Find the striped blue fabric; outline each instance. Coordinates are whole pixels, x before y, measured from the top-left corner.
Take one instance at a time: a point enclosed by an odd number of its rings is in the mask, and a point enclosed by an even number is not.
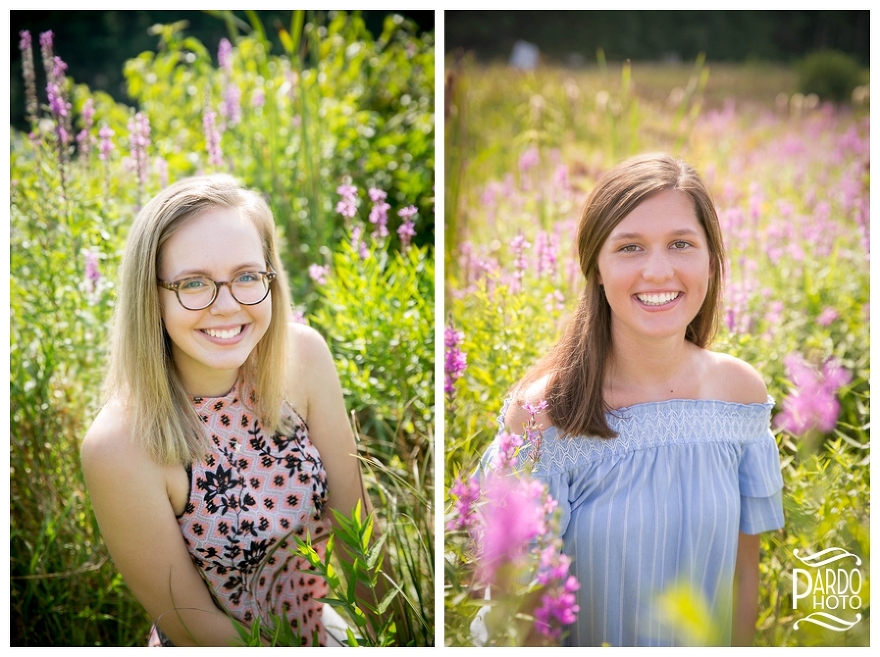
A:
[[[670,597],[678,590],[695,597],[714,621],[714,635],[697,640],[721,644],[730,643],[732,587],[739,532],[754,534],[783,527],[780,461],[776,443],[769,427],[773,399],[763,404],[742,404],[710,400],[675,400],[634,405],[608,416],[617,438],[560,437],[555,427],[545,431],[532,475],[544,482],[561,509],[561,532],[565,551],[572,559],[572,571],[580,581],[578,622],[570,628],[567,645],[581,646],[609,644],[621,646],[686,645],[696,638],[674,619]],[[519,450],[518,463],[522,468],[535,455],[529,443]],[[483,458],[484,466],[492,462],[498,446],[493,445]]]

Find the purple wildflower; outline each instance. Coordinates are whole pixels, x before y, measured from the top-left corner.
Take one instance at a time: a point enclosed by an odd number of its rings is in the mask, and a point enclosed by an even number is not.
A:
[[[511,240],[510,245],[514,255],[514,264],[513,283],[511,286],[512,291],[516,292],[521,289],[525,271],[528,265],[524,255],[525,250],[530,248],[531,244],[521,235],[518,235]]]
[[[477,516],[474,504],[479,500],[480,494],[479,482],[474,478],[469,479],[465,484],[459,477],[450,489],[450,495],[457,498],[454,507],[454,515],[447,523],[447,529],[451,531],[460,530],[467,531],[472,529],[477,524]]]
[[[36,78],[32,48],[32,40],[30,32],[23,29],[20,33],[20,42],[19,46],[22,54],[22,66],[25,85],[26,111],[28,118],[32,125],[36,123],[38,119],[38,104],[36,86]]]
[[[164,158],[160,156],[154,157],[154,169],[159,177],[160,185],[163,189],[168,186],[169,180],[169,170],[168,161]]]
[[[557,234],[549,234],[542,231],[538,233],[536,242],[537,262],[537,272],[539,276],[546,274],[548,276],[552,278],[556,275],[558,260],[559,239]]]
[[[466,355],[458,348],[465,335],[461,332],[456,330],[450,326],[445,327],[445,377],[444,390],[450,402],[455,393],[455,381],[460,378],[467,366]]]
[[[357,188],[353,185],[343,184],[337,188],[337,193],[341,195],[342,199],[337,203],[336,211],[344,217],[351,219],[357,214],[356,199]]]
[[[361,239],[362,233],[362,227],[358,225],[352,228],[351,245],[354,250],[358,251],[360,259],[365,260],[369,255],[369,250],[367,244]]]
[[[232,46],[229,40],[225,38],[222,38],[219,43],[218,48],[218,63],[221,68],[228,72],[232,72]]]
[[[498,450],[493,465],[496,470],[503,471],[512,471],[516,463],[516,453],[523,444],[523,438],[521,435],[502,432],[496,438],[498,445]]]
[[[414,223],[412,219],[418,212],[415,206],[411,205],[398,211],[398,215],[404,220],[397,232],[400,238],[404,253],[408,248],[412,239],[415,235]]]
[[[114,132],[112,129],[105,125],[100,129],[99,134],[100,141],[99,150],[99,160],[108,160],[112,151],[114,150],[114,145],[112,139]]]
[[[265,103],[265,93],[262,88],[258,88],[254,90],[251,99],[251,106],[254,108],[261,108]]]
[[[231,82],[227,84],[224,93],[224,101],[220,106],[220,113],[227,121],[229,125],[233,125],[240,123],[242,115],[240,101],[241,93],[237,85]]]
[[[90,250],[85,252],[85,275],[87,282],[90,284],[92,292],[93,291],[97,283],[101,278],[101,274],[98,265],[98,254]]]
[[[489,583],[493,581],[497,569],[506,563],[517,562],[527,553],[531,541],[545,534],[547,529],[543,503],[546,491],[541,482],[508,476],[488,476],[483,486],[483,494],[485,501],[484,524],[482,528],[482,546],[479,570],[482,581]]]
[[[538,148],[533,146],[528,149],[521,154],[518,164],[520,171],[523,175],[540,163],[540,156]]]
[[[43,66],[47,76],[51,76],[54,70],[53,37],[53,32],[50,30],[40,34],[40,44]]]
[[[574,576],[569,576],[562,585],[552,593],[541,595],[541,604],[535,611],[535,624],[538,630],[547,637],[558,638],[561,634],[561,626],[571,624],[576,621],[576,615],[580,610],[574,594],[579,588],[579,584]]]
[[[138,176],[139,183],[141,187],[146,184],[148,172],[148,163],[147,150],[150,144],[150,126],[148,118],[142,113],[138,112],[129,120],[128,125],[130,136],[129,140],[130,144],[132,165]]]
[[[831,325],[835,321],[839,318],[837,311],[831,307],[826,307],[822,312],[817,319],[817,323],[821,325],[826,327]]]
[[[821,372],[807,363],[799,353],[795,352],[785,357],[786,375],[795,387],[783,403],[783,410],[776,418],[776,426],[795,435],[802,435],[813,429],[817,429],[823,433],[829,433],[834,429],[841,408],[837,397],[838,390],[851,381],[851,374],[843,368],[835,358],[828,359],[824,364]]]
[[[204,111],[203,122],[209,164],[212,166],[219,166],[223,163],[223,159],[220,144],[221,136],[219,131],[216,126],[216,113],[207,106]]]
[[[385,202],[387,195],[385,191],[374,188],[369,189],[369,196],[373,203],[369,217],[369,221],[377,227],[373,232],[372,236],[377,239],[381,239],[389,235],[387,228],[387,213],[390,208],[389,204]]]
[[[91,134],[91,130],[93,126],[93,117],[95,112],[93,101],[90,97],[85,103],[82,110],[83,128],[78,134],[76,138],[80,156],[84,158],[89,156],[94,139]]]
[[[326,277],[329,272],[329,266],[323,266],[316,264],[309,265],[308,272],[310,278],[320,285],[324,285],[327,281]]]
[[[299,308],[295,308],[291,313],[290,318],[294,323],[300,324],[307,325],[307,321],[303,310]]]

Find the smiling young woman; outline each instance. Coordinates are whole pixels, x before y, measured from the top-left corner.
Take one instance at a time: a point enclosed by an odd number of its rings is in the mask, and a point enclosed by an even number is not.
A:
[[[571,645],[678,645],[689,640],[677,627],[662,596],[683,587],[715,622],[713,644],[750,643],[757,614],[759,533],[783,526],[779,455],[769,426],[772,404],[760,375],[744,361],[708,350],[718,323],[725,256],[719,223],[709,192],[692,167],[667,155],[651,154],[629,159],[602,176],[586,201],[578,231],[578,253],[586,285],[579,306],[559,342],[512,390],[500,418],[503,431],[520,433],[531,416],[523,404],[548,403],[537,419],[543,431],[539,454],[529,441],[517,454],[519,465],[535,460],[533,475],[543,481],[560,507],[562,539],[581,587],[577,594],[580,612],[566,642]],[[492,463],[497,440],[483,460]]]
[[[294,555],[295,537],[311,536],[320,554],[330,529],[331,507],[348,516],[359,501],[367,511],[353,437],[333,361],[325,341],[314,330],[290,322],[289,292],[276,247],[273,217],[264,199],[224,175],[183,180],[163,191],[143,208],[131,228],[122,267],[105,403],[82,444],[82,464],[92,504],[108,549],[127,584],[155,621],[154,641],[163,645],[233,645],[239,638],[233,619],[248,627],[258,619],[265,630],[279,617],[306,643],[326,644],[324,595],[327,587],[306,562]]]

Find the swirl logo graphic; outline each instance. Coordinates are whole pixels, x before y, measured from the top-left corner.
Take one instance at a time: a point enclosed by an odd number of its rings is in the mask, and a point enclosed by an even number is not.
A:
[[[863,581],[861,571],[856,567],[847,568],[842,564],[837,564],[837,568],[829,568],[824,566],[852,558],[855,566],[861,566],[861,559],[856,555],[842,548],[832,547],[815,553],[801,556],[798,549],[793,550],[795,557],[803,564],[813,570],[794,568],[792,573],[793,599],[793,607],[796,611],[800,600],[801,608],[808,607],[812,613],[796,621],[794,625],[796,631],[802,623],[810,623],[834,631],[841,632],[850,629],[862,619],[861,613],[855,613],[854,619],[841,618],[837,614],[852,617],[852,612],[858,612],[862,604],[860,594]]]

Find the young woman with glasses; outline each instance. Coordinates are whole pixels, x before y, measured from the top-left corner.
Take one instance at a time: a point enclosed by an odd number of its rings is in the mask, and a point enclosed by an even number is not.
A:
[[[82,464],[92,504],[108,549],[125,581],[156,623],[151,642],[166,645],[232,645],[240,638],[232,618],[247,627],[257,621],[265,629],[281,618],[306,645],[327,643],[320,601],[327,588],[305,561],[295,556],[296,538],[312,537],[320,551],[329,532],[330,507],[350,516],[358,500],[367,505],[340,384],[328,347],[316,331],[290,321],[289,291],[277,250],[272,213],[263,199],[224,175],[186,179],[161,192],[141,210],[131,229],[122,266],[105,402],[82,445]]]

